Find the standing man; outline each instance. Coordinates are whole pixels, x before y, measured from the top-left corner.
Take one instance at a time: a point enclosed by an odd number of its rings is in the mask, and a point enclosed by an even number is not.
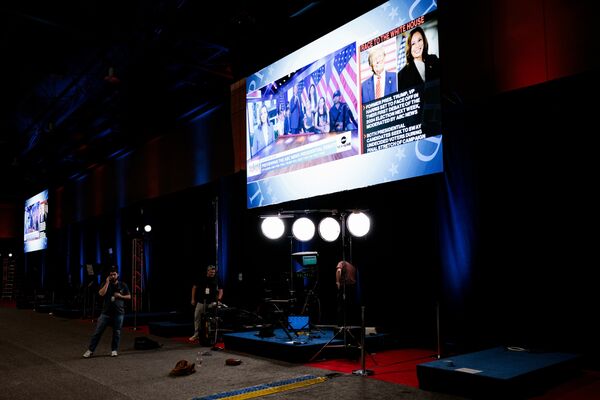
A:
[[[339,89],[332,94],[333,105],[329,111],[330,132],[339,132],[357,129],[357,123],[348,106],[345,102],[341,102],[341,93]]]
[[[293,93],[292,97],[290,101],[290,130],[292,134],[296,134],[300,132],[301,126],[301,121],[303,121],[302,106],[299,94],[299,81],[293,85]]]
[[[291,133],[291,129],[290,112],[290,107],[288,103],[285,107],[285,112],[284,117],[285,115],[284,126],[284,134],[286,135]]]
[[[216,307],[221,301],[223,294],[223,289],[219,288],[218,281],[216,274],[216,267],[213,265],[209,265],[206,270],[206,276],[202,278],[193,285],[191,295],[191,304],[195,306],[194,319],[194,335],[188,339],[190,341],[194,341],[200,339],[201,330],[205,330],[205,327],[202,327],[202,321],[205,317],[205,314],[209,308]],[[207,331],[203,331],[204,335],[207,335]]]
[[[369,64],[373,73],[371,77],[366,79],[361,86],[361,95],[363,104],[388,95],[397,91],[397,73],[384,70],[385,64],[385,51],[383,47],[376,47],[369,52],[368,59]]]
[[[113,266],[104,284],[99,290],[99,295],[103,297],[103,308],[100,316],[98,319],[95,331],[91,338],[88,349],[83,355],[84,359],[92,356],[99,342],[104,331],[109,324],[112,326],[111,357],[115,357],[118,355],[121,333],[124,317],[125,300],[130,300],[131,296],[128,286],[124,283],[118,280],[119,275],[116,267]]]

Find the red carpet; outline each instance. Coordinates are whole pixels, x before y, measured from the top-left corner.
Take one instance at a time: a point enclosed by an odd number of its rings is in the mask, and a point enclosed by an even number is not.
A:
[[[365,369],[373,371],[371,378],[418,388],[418,382],[416,372],[416,365],[426,362],[431,361],[435,359],[435,352],[431,350],[417,349],[400,349],[396,350],[389,350],[365,355]],[[306,365],[338,372],[349,373],[362,368],[360,360],[354,361],[341,359],[313,362]]]
[[[416,371],[416,365],[435,359],[435,352],[430,350],[416,349],[401,349],[384,351],[365,357],[365,369],[373,371],[373,375],[368,377],[371,378],[418,388],[419,386]],[[542,395],[532,398],[532,400],[600,400],[600,371],[584,370],[580,375],[549,389]],[[356,361],[341,359],[313,362],[305,365],[343,373],[349,373],[362,368],[360,360]]]

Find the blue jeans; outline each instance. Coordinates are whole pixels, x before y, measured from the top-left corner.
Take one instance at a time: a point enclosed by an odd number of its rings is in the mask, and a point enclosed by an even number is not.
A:
[[[88,349],[93,352],[94,352],[101,338],[104,331],[109,324],[112,324],[112,328],[113,330],[112,335],[111,350],[116,351],[119,349],[120,340],[121,334],[121,329],[123,324],[124,318],[124,314],[119,314],[112,316],[102,313],[98,319],[95,331],[91,339]]]
[[[194,315],[194,335],[199,337],[200,335],[202,316],[205,313],[205,309],[204,302],[198,302],[196,305]]]

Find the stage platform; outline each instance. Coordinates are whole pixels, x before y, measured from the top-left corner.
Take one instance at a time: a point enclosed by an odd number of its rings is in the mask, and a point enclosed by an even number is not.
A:
[[[328,327],[318,328],[300,332],[289,331],[290,336],[281,328],[272,329],[257,327],[257,329],[223,334],[225,349],[293,362],[306,362],[319,353],[315,359],[347,357],[357,358],[361,355],[359,346],[360,340],[360,327],[353,328],[346,332],[346,346],[344,342],[344,332],[339,332],[338,328]],[[372,351],[384,348],[387,335],[383,334],[373,334],[365,337],[365,350]]]
[[[580,357],[576,354],[553,352],[529,351],[520,348],[496,347],[487,350],[445,358],[417,365],[417,374],[420,388],[424,390],[448,393],[473,398],[522,399],[538,394],[553,385],[573,376],[578,370],[578,362]]]

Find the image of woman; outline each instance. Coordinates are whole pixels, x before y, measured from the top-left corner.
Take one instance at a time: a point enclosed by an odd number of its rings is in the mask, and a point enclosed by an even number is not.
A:
[[[316,131],[319,133],[328,133],[330,129],[329,120],[329,113],[326,106],[324,97],[320,97],[316,114]]]
[[[399,71],[397,80],[399,92],[409,88],[432,80],[439,79],[439,59],[436,54],[428,54],[429,46],[428,41],[423,29],[420,27],[415,27],[409,34],[406,43],[406,65]]]
[[[309,88],[308,97],[308,99],[310,103],[310,107],[313,112],[317,109],[318,101],[316,86],[312,83]]]

